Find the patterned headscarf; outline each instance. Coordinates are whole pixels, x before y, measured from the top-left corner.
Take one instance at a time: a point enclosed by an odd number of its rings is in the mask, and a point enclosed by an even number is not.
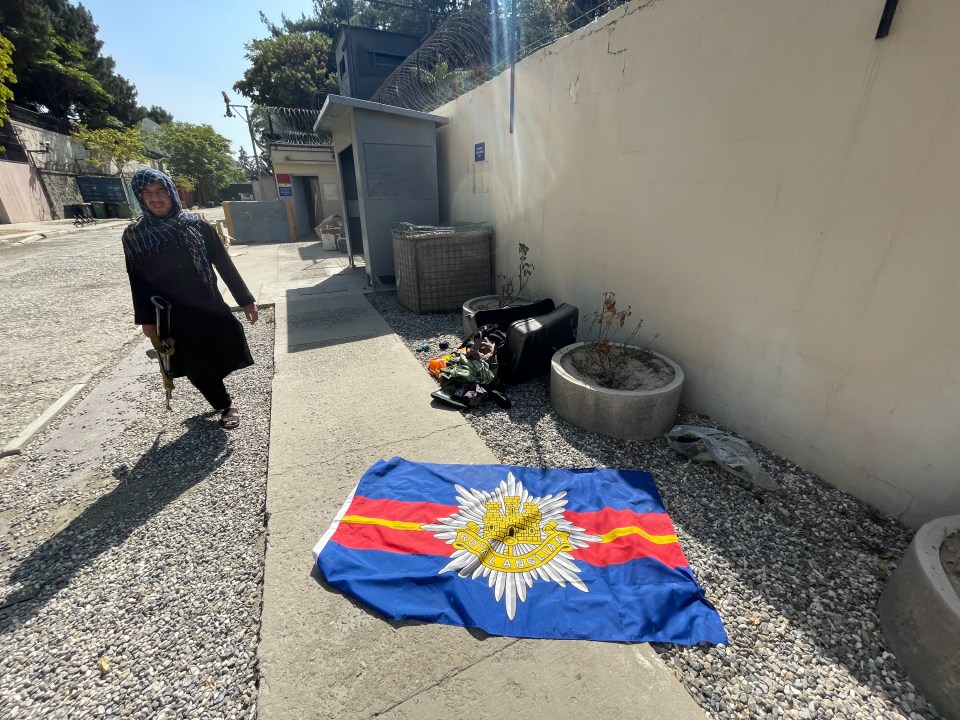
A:
[[[217,293],[217,286],[200,229],[200,218],[197,214],[184,211],[174,184],[169,176],[151,167],[137,170],[131,180],[133,191],[143,213],[140,220],[126,229],[123,234],[124,251],[131,259],[140,260],[170,243],[187,248],[202,282],[213,293]],[[154,182],[161,182],[173,202],[174,212],[171,216],[163,218],[153,215],[144,200],[142,194],[145,187]]]

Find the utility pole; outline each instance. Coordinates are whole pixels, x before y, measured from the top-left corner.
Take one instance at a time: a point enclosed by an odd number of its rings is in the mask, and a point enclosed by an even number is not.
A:
[[[221,91],[226,108],[225,117],[235,117],[234,110],[242,111],[244,120],[246,121],[250,135],[258,188],[260,189],[260,200],[265,197],[261,181],[261,173],[254,132],[248,109],[248,105],[235,104],[231,103],[229,97],[225,91]]]

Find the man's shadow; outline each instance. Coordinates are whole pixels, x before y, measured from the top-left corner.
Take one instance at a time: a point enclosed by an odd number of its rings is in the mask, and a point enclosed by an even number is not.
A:
[[[203,480],[224,463],[231,454],[224,431],[201,416],[185,420],[186,431],[164,446],[159,433],[151,448],[131,468],[119,467],[113,472],[120,482],[114,489],[91,504],[65,528],[35,548],[12,572],[9,583],[22,585],[0,600],[0,636],[10,633],[40,611],[49,600],[68,585],[76,574],[107,550],[123,543],[133,531],[186,491]]]

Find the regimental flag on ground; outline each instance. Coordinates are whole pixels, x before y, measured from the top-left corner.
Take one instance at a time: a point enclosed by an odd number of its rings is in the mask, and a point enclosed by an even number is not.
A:
[[[479,628],[491,634],[505,636],[635,642],[728,643],[721,620],[693,576],[651,476],[647,472],[603,469],[547,469],[490,465],[448,465],[416,463],[397,458],[372,465],[314,550],[318,567],[330,584],[394,620],[410,619]]]

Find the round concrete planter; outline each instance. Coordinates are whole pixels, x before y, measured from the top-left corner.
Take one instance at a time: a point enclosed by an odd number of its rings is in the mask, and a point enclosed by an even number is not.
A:
[[[960,514],[933,520],[920,528],[888,582],[880,598],[878,609],[883,631],[890,647],[913,681],[927,699],[949,720],[960,720],[960,597],[945,571],[941,550],[949,537],[952,545],[960,531]]]
[[[464,337],[468,337],[477,331],[477,327],[474,319],[475,314],[482,310],[497,309],[501,307],[499,301],[499,296],[495,295],[485,295],[473,298],[464,302],[462,307],[463,315],[463,329]],[[508,306],[527,305],[535,301],[525,298],[514,298]]]
[[[661,387],[648,390],[619,390],[602,387],[583,377],[572,366],[572,355],[583,349],[583,342],[564,347],[555,354],[551,361],[550,395],[552,407],[564,419],[581,428],[607,436],[629,440],[648,440],[664,435],[675,423],[685,375],[679,365],[665,355],[648,351],[672,367],[674,374],[673,380]]]

